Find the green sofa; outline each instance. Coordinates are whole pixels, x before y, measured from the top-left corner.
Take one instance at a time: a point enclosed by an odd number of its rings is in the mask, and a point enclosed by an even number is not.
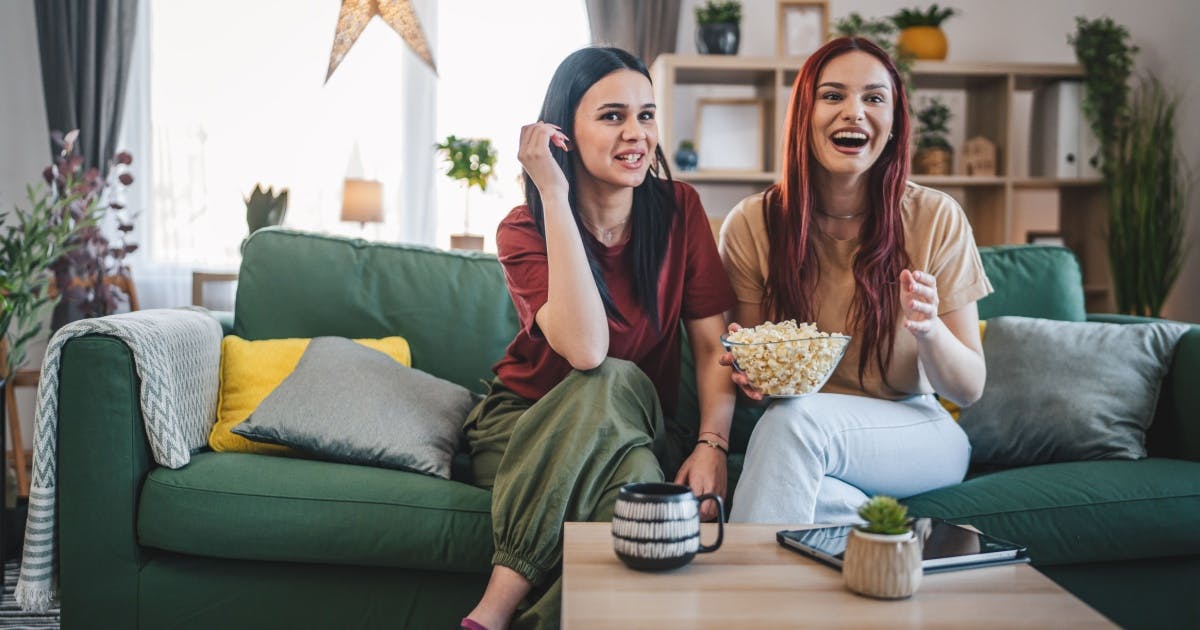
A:
[[[59,431],[60,590],[64,628],[369,627],[450,628],[474,604],[486,581],[492,547],[488,492],[469,485],[469,461],[463,453],[456,457],[453,482],[394,470],[254,455],[200,452],[181,470],[155,466],[146,441],[138,401],[138,384],[130,350],[114,337],[90,336],[68,342],[62,354]],[[986,531],[1028,544],[1038,568],[1117,622],[1128,627],[1200,624],[1200,462],[1200,327],[1192,327],[1176,354],[1150,438],[1152,457],[1146,460],[1067,463],[1018,469],[973,477],[965,483],[908,499],[913,511],[973,523]],[[246,244],[231,331],[247,339],[321,336],[376,337],[399,334],[410,340],[414,366],[479,391],[518,325],[495,257],[267,229],[254,234]],[[1016,314],[1084,320],[1079,270],[1070,252],[1057,248],[1003,247],[984,250],[984,263],[998,292],[981,303],[981,315]],[[695,433],[694,383],[685,367],[684,402],[672,426],[677,441]],[[733,433],[730,477],[736,477],[756,412],[740,408]]]

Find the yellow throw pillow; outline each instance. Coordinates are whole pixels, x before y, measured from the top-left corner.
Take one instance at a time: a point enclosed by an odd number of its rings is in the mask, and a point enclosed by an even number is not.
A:
[[[941,404],[957,422],[958,421],[961,411],[960,407],[956,404],[945,398],[938,397]],[[982,320],[979,323],[980,338],[982,342],[985,333],[987,322]]]
[[[232,432],[232,428],[246,420],[258,407],[294,370],[311,340],[301,338],[251,341],[230,334],[222,340],[219,399],[216,422],[210,434],[209,445],[216,452],[240,452],[279,455],[296,455],[297,451],[284,446],[251,441]],[[355,339],[357,343],[384,353],[406,366],[411,366],[410,350],[406,340],[398,336],[379,339]]]

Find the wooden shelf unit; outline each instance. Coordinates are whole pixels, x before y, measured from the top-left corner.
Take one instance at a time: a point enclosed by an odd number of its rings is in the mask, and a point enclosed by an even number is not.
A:
[[[915,175],[912,181],[946,191],[960,201],[972,224],[979,246],[1024,242],[1024,235],[1014,233],[1017,196],[1026,191],[1057,193],[1059,213],[1058,224],[1066,245],[1079,256],[1086,286],[1088,311],[1113,310],[1103,231],[1107,209],[1100,178],[1053,178],[1015,174],[1018,162],[1013,148],[1027,146],[1017,138],[1013,123],[1015,96],[1056,80],[1081,78],[1083,70],[1076,64],[917,62],[913,65],[914,90],[941,89],[964,90],[966,109],[953,114],[963,117],[966,138],[982,135],[995,143],[997,150],[997,175],[986,177],[962,175],[935,176]],[[792,85],[804,59],[796,57],[756,57],[662,54],[652,66],[660,128],[660,143],[671,160],[679,140],[673,122],[687,104],[676,93],[679,87],[737,86],[763,100],[770,127],[764,130],[765,140],[764,171],[673,171],[678,178],[696,185],[711,215],[717,218],[728,211],[728,195],[712,194],[712,187],[762,188],[778,179],[781,156],[781,136]],[[720,203],[710,204],[706,197],[721,198]]]

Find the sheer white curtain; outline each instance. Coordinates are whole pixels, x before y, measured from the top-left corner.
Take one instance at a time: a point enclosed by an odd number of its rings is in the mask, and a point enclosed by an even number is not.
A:
[[[436,195],[433,152],[436,102],[436,77],[386,24],[373,20],[327,84],[323,84],[340,3],[335,0],[301,3],[285,0],[145,0],[134,59],[123,145],[134,151],[137,181],[128,206],[141,209],[134,234],[142,249],[134,256],[134,273],[143,309],[189,303],[192,270],[236,270],[241,243],[246,234],[244,197],[257,184],[290,189],[286,226],[385,240],[433,244],[436,230]],[[342,186],[355,144],[360,148],[364,176],[384,182],[384,222],[363,227],[339,221]],[[437,58],[437,1],[416,0],[415,5]],[[229,308],[232,292],[211,306]]]

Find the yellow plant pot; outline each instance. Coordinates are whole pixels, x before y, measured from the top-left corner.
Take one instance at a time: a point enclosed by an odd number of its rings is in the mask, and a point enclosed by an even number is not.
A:
[[[913,55],[916,59],[933,60],[944,60],[948,50],[948,43],[944,33],[939,27],[929,26],[915,26],[905,28],[900,31],[897,43],[898,47]]]

